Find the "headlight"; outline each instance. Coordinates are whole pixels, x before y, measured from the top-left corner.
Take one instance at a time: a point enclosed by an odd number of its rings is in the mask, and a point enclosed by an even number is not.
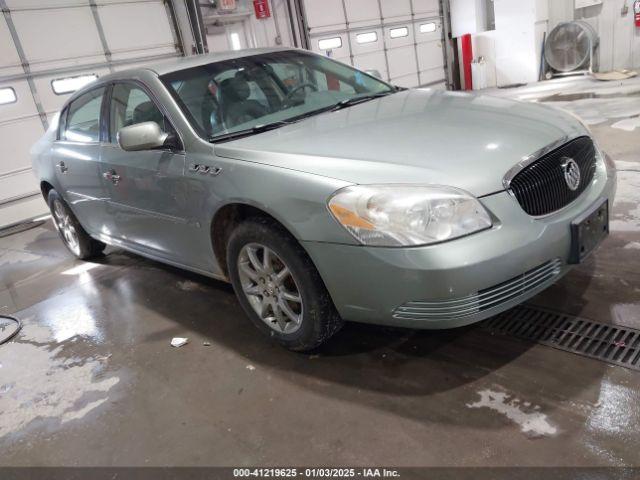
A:
[[[329,209],[338,222],[350,232],[362,244],[374,246],[411,246],[431,244],[464,236],[491,227],[492,222],[488,213],[477,199],[465,191],[450,187],[436,186],[384,185],[356,185],[339,190],[329,200],[328,205]]]

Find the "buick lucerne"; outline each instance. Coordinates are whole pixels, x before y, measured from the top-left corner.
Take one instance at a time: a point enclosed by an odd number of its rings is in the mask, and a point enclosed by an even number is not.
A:
[[[482,320],[519,304],[557,281],[590,254],[608,233],[608,217],[615,190],[616,170],[578,118],[550,107],[487,96],[422,88],[402,89],[327,57],[296,49],[263,49],[183,58],[150,67],[131,69],[104,76],[72,95],[41,140],[32,149],[33,164],[60,237],[70,252],[83,260],[99,254],[109,245],[231,283],[244,311],[258,328],[288,348],[301,351],[317,347],[348,321],[426,329],[458,327]]]

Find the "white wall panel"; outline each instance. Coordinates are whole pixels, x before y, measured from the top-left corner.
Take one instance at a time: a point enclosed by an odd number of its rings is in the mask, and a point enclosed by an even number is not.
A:
[[[380,10],[376,1],[368,0],[345,0],[345,6],[347,14],[347,19],[349,23],[353,23],[373,20],[375,21],[380,19]]]
[[[418,86],[419,82],[418,74],[411,74],[406,76],[401,77],[397,77],[393,79],[393,83],[399,86],[407,88],[412,88]]]
[[[43,131],[42,124],[37,116],[31,116],[0,125],[0,135],[4,138],[11,138],[12,142],[4,142],[0,143],[0,154],[4,160],[10,160],[10,162],[3,162],[3,168],[0,175],[5,175],[10,172],[30,167],[30,159],[27,151],[20,147],[23,145],[32,145],[42,135]],[[18,194],[21,187],[12,181],[9,181],[0,187],[0,201]],[[33,190],[33,185],[28,186]]]
[[[420,71],[429,70],[439,66],[441,71],[444,64],[442,53],[442,47],[439,41],[432,42],[420,43],[417,45],[418,51],[418,64]]]
[[[423,16],[423,14],[430,14],[434,16],[438,15],[440,7],[439,4],[439,0],[413,0],[413,4],[414,12]]]
[[[410,0],[380,0],[381,4],[382,12],[384,18],[386,19],[393,20],[394,17],[401,17],[406,16],[411,14],[412,6]]]
[[[317,27],[330,26],[345,24],[346,21],[342,4],[342,0],[324,0],[320,1],[314,0],[311,1],[307,0],[305,3],[305,7],[308,23],[308,27],[312,30]]]
[[[384,52],[380,51],[376,52],[354,56],[354,66],[362,70],[377,70],[383,79],[389,78]]]
[[[6,5],[13,13],[22,10],[34,10],[50,8],[54,9],[72,6],[86,6],[88,2],[85,0],[5,0]]]
[[[21,62],[16,50],[7,25],[4,16],[0,16],[0,75],[6,75],[17,74],[22,72]]]
[[[536,0],[521,0],[515,3],[510,0],[494,0],[496,27],[496,69],[498,86],[537,81],[539,70],[539,57],[536,59],[536,35],[535,31],[536,17]]]
[[[80,65],[86,63],[106,62],[101,43],[90,8],[83,7],[37,10],[22,10],[12,13],[12,18],[30,66],[33,71],[42,71],[56,67]]]
[[[113,60],[151,55],[157,55],[175,51],[173,35],[163,2],[156,2],[116,4],[98,7],[98,14],[105,34],[107,45],[113,56]]]
[[[388,51],[389,71],[392,82],[393,81],[398,78],[413,74],[417,72],[416,57],[413,46],[406,46],[404,47],[396,48]],[[416,76],[416,85],[418,84],[417,75]]]
[[[420,70],[420,83],[432,86],[435,84],[444,86],[446,90],[446,83],[442,76],[442,68],[434,68],[426,70]]]
[[[9,200],[13,200],[28,194],[33,193],[38,191],[38,184],[30,168],[28,169],[14,174],[12,173],[5,173],[5,175],[0,178],[0,189],[2,192],[2,197],[3,203]],[[21,160],[19,156],[16,160]],[[7,152],[10,154],[13,152]]]
[[[26,208],[23,204],[29,200],[4,204],[7,200],[27,195],[38,190],[38,184],[31,171],[30,166],[29,147],[45,132],[26,79],[0,83],[0,88],[10,86],[16,92],[17,102],[0,106],[0,227],[42,213],[47,209],[43,201],[29,203]]]
[[[32,115],[38,116],[38,112],[26,80],[15,80],[13,81],[0,83],[0,88],[7,87],[13,88],[16,94],[17,100],[15,103],[0,105],[0,125],[6,122]],[[0,136],[0,143],[3,141],[9,141],[11,137],[6,137]],[[2,171],[4,164],[0,156],[0,171]]]

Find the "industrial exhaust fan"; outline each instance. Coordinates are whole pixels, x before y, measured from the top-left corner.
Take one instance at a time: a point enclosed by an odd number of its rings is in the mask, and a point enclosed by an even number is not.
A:
[[[598,70],[598,60],[597,52],[599,44],[599,37],[593,27],[585,21],[572,21],[558,24],[548,35],[544,44],[544,59],[548,67],[546,77],[580,74],[589,74]]]

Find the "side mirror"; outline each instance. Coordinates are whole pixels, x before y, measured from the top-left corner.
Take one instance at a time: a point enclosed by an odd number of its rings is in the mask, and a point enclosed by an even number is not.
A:
[[[161,130],[160,126],[156,122],[150,121],[124,127],[117,132],[117,140],[120,147],[126,151],[136,151],[149,150],[163,147],[169,135]]]
[[[382,79],[382,75],[381,74],[378,70],[373,69],[364,70],[366,71],[364,72],[371,76],[380,79]]]

